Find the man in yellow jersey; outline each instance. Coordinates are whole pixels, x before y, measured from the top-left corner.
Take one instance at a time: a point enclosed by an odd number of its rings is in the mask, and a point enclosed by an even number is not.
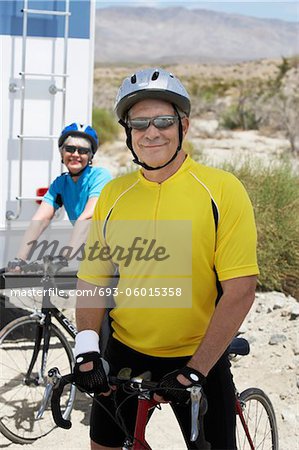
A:
[[[243,186],[232,174],[196,163],[181,148],[189,126],[190,104],[189,96],[181,82],[172,74],[162,69],[145,69],[124,80],[117,96],[115,109],[120,122],[125,128],[128,146],[141,170],[110,181],[105,187],[95,211],[86,248],[86,257],[79,270],[77,313],[76,361],[74,372],[77,384],[87,391],[106,394],[98,398],[113,412],[119,398],[111,394],[99,351],[98,336],[110,293],[114,296],[115,307],[110,312],[112,331],[104,357],[108,361],[111,375],[116,375],[122,367],[131,367],[133,376],[148,370],[164,389],[155,394],[156,399],[170,401],[179,422],[188,448],[203,448],[199,441],[190,442],[190,408],[186,407],[189,392],[171,389],[189,385],[202,385],[208,400],[208,410],[204,420],[205,437],[212,449],[236,449],[235,426],[234,389],[226,350],[253,303],[258,271],[256,256],[256,231],[251,203]],[[91,449],[121,448],[124,437],[123,432],[100,406],[94,401],[91,417]],[[136,399],[123,403],[121,412],[129,432],[133,434],[136,411]],[[83,290],[95,293],[92,301]]]

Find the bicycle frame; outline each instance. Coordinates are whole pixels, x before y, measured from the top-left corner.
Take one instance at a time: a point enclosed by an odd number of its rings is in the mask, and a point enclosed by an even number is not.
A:
[[[159,403],[152,399],[148,398],[144,398],[143,396],[138,396],[138,404],[134,435],[134,442],[128,448],[125,443],[123,449],[125,450],[129,449],[136,450],[145,450],[143,449],[151,450],[150,446],[147,442],[145,438],[145,432],[147,423],[149,418],[149,414],[150,410],[156,407]]]
[[[154,399],[146,389],[138,395],[138,399],[137,410],[133,440],[127,437],[124,442],[122,450],[151,450],[150,446],[146,440],[145,436],[146,428],[149,419],[153,410],[157,406],[161,404]],[[209,443],[205,440],[203,432],[201,432],[200,441],[203,446],[202,448],[208,449],[210,447]],[[197,432],[197,437],[198,435],[199,427],[202,431],[203,429],[203,415],[198,417]],[[192,430],[191,435],[192,437]]]
[[[250,435],[250,433],[248,427],[244,418],[242,406],[241,402],[238,397],[238,393],[236,393],[236,413],[240,418],[242,425],[250,446],[251,450],[255,450],[255,447]]]
[[[134,441],[132,442],[128,439],[126,440],[124,446],[121,448],[124,450],[151,450],[150,446],[147,442],[145,436],[146,427],[148,422],[149,416],[150,411],[158,405],[160,404],[154,400],[143,396],[138,396],[138,405],[137,412],[134,435]],[[238,397],[238,395],[236,392],[236,414],[239,416],[251,450],[255,450],[255,447],[251,437],[245,420],[243,414],[242,405]]]
[[[54,284],[53,280],[48,276],[44,276],[41,281],[44,294],[43,295],[41,312],[36,312],[31,315],[41,317],[40,326],[37,327],[36,332],[34,348],[31,360],[25,378],[25,383],[28,385],[32,383],[39,384],[43,378],[45,374],[49,345],[52,314],[70,336],[74,339],[77,333],[76,328],[58,308],[53,305],[50,299],[50,289]],[[39,375],[39,380],[33,379],[35,380],[30,379],[31,373],[38,356],[42,339],[44,339],[44,344],[42,354],[42,358],[41,371]]]

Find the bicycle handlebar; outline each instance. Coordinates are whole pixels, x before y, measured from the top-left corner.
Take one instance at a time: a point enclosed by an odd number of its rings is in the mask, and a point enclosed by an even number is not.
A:
[[[47,405],[47,401],[52,391],[51,406],[54,421],[57,426],[66,429],[70,429],[72,425],[70,420],[64,418],[61,412],[60,400],[65,386],[68,384],[74,383],[74,377],[72,373],[61,377],[58,368],[53,368],[48,373],[49,377],[53,379],[53,382],[47,385],[45,397],[38,414],[41,417]],[[195,386],[185,388],[190,391],[191,405],[191,435],[190,440],[195,441],[199,434],[199,415],[204,415],[206,411],[207,407],[206,397],[203,393],[201,386]],[[145,391],[151,391],[158,387],[158,383],[150,381],[141,377],[130,378],[125,376],[123,377],[115,377],[109,376],[108,378],[110,385],[119,385],[125,383],[129,383],[133,389],[140,392]],[[228,350],[230,354],[235,354],[244,355],[248,354],[250,349],[248,341],[243,338],[235,337],[231,343]]]
[[[27,264],[21,268],[20,273],[26,274],[27,273],[37,273],[44,272],[44,265],[42,262],[38,261],[34,261]]]
[[[48,373],[49,377],[53,379],[53,389],[51,401],[51,408],[54,421],[57,426],[66,429],[70,429],[72,425],[71,421],[63,417],[61,410],[60,400],[65,386],[74,382],[74,378],[73,374],[69,374],[62,377],[59,372],[58,368],[52,368]]]
[[[57,426],[66,429],[70,429],[72,425],[71,421],[64,418],[61,412],[61,407],[60,402],[61,396],[66,385],[74,382],[74,377],[72,373],[65,376],[60,375],[58,368],[53,368],[48,373],[49,377],[53,379],[52,389],[51,408],[54,421]],[[199,432],[199,425],[198,420],[201,401],[204,398],[201,386],[193,386],[192,388],[188,387],[186,389],[190,391],[191,405],[191,441],[195,441],[197,439]],[[158,383],[146,380],[140,377],[130,378],[131,379],[108,376],[108,380],[111,385],[120,385],[128,382],[132,388],[140,392],[151,391],[158,387]],[[206,410],[206,403],[205,405],[203,415]]]
[[[54,276],[57,272],[63,268],[68,266],[67,259],[61,256],[55,256],[47,255],[43,257],[42,261],[36,260],[27,264],[21,268],[23,273],[34,272],[43,272],[44,275]]]
[[[52,386],[51,408],[53,416],[54,421],[57,426],[66,429],[70,429],[72,425],[71,421],[64,418],[61,411],[61,407],[60,402],[63,391],[66,385],[74,383],[74,376],[72,373],[64,376],[61,376],[58,368],[54,367],[48,371],[48,376],[53,379]],[[141,389],[146,390],[151,390],[157,387],[158,383],[140,379],[138,377],[130,379],[123,379],[112,376],[108,376],[109,384],[114,385],[119,385],[130,382],[132,387]]]
[[[8,267],[1,268],[0,269],[0,275],[11,274],[23,275],[30,273],[53,277],[63,268],[68,267],[68,260],[64,257],[60,255],[56,256],[49,255],[45,255],[41,260],[39,259],[26,263],[20,267],[20,271],[15,272],[13,271],[11,272],[9,268],[8,269],[10,263],[8,263]]]

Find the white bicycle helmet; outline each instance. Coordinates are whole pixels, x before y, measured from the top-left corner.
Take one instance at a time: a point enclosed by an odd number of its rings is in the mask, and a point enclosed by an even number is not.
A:
[[[177,156],[182,147],[183,135],[182,121],[180,115],[180,111],[189,116],[191,108],[190,99],[186,90],[180,81],[171,73],[159,68],[149,68],[138,71],[130,77],[125,78],[117,94],[115,105],[115,111],[119,119],[119,123],[125,128],[127,138],[126,142],[128,147],[131,151],[133,156],[133,162],[148,170],[158,170],[170,164]],[[139,160],[133,148],[132,141],[132,131],[126,120],[129,109],[138,102],[147,99],[154,99],[167,101],[172,104],[179,118],[178,127],[179,144],[176,150],[170,159],[162,165],[157,167],[153,167]]]
[[[189,96],[186,90],[178,78],[175,77],[172,73],[160,68],[148,68],[137,72],[124,80],[117,94],[115,105],[115,110],[119,119],[124,121],[128,111],[134,104],[141,100],[150,98],[155,99],[164,100],[174,105],[188,116],[190,115],[191,106]]]

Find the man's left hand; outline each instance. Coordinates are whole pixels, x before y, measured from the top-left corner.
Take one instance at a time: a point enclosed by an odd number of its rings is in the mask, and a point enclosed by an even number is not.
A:
[[[176,370],[165,375],[163,377],[160,381],[158,390],[154,397],[157,401],[161,402],[166,401],[170,401],[177,404],[187,405],[190,400],[190,392],[186,390],[186,387],[191,387],[196,385],[201,387],[205,382],[206,377],[195,369],[186,366],[181,369]]]

